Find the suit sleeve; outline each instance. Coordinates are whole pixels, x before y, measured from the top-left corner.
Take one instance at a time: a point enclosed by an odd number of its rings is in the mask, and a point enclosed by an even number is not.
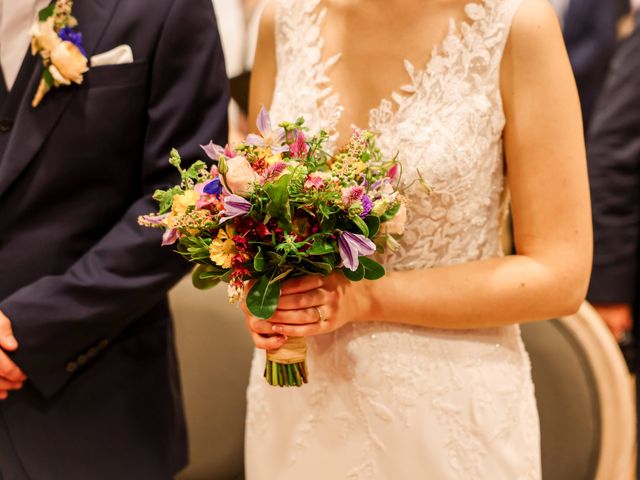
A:
[[[189,264],[167,247],[160,247],[160,231],[138,227],[136,217],[158,209],[151,196],[156,187],[174,184],[178,180],[175,169],[168,164],[168,153],[173,146],[180,151],[186,162],[201,157],[198,146],[212,140],[225,144],[227,135],[228,86],[220,41],[210,0],[175,0],[169,11],[152,58],[148,105],[148,123],[141,169],[143,194],[101,240],[62,275],[45,277],[19,290],[0,303],[0,308],[11,320],[20,348],[12,357],[25,372],[35,387],[46,397],[54,395],[74,374],[67,369],[68,362],[95,345],[104,346],[132,322],[164,300],[167,290],[189,270]]]
[[[595,249],[594,266],[588,298],[593,303],[632,303],[638,289],[638,256],[640,252],[640,55],[640,29],[636,28],[633,34],[620,47],[612,63],[611,70],[596,111],[589,136],[588,149],[589,172],[592,195]]]

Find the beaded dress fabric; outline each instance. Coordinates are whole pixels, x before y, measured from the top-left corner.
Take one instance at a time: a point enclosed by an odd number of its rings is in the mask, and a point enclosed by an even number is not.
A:
[[[308,338],[310,383],[302,387],[283,389],[269,386],[263,378],[265,352],[256,351],[249,385],[246,439],[246,472],[248,480],[329,479],[537,480],[541,478],[538,417],[528,357],[517,326],[481,330],[449,331],[375,322],[353,323],[331,334]],[[404,61],[410,82],[370,112],[370,129],[377,133],[380,148],[391,156],[398,151],[408,198],[408,223],[398,251],[384,258],[387,270],[421,269],[458,264],[501,255],[501,226],[506,197],[502,135],[505,122],[499,87],[500,64],[514,14],[523,0],[486,0],[465,5],[466,20],[459,25],[452,21],[446,38],[434,48],[428,64],[421,70]],[[271,112],[273,122],[304,117],[311,131],[334,129],[343,111],[326,73],[339,56],[324,60],[321,31],[325,15],[319,0],[277,0],[276,40],[277,76]],[[419,171],[435,191],[427,196],[417,180]]]

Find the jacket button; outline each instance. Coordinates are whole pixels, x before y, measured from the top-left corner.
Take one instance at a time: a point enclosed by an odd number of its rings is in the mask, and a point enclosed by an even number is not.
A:
[[[109,340],[105,339],[104,339],[100,341],[98,345],[98,349],[103,350],[109,345]]]
[[[92,358],[98,355],[99,351],[100,350],[96,347],[91,347],[88,351],[87,353],[88,357]]]
[[[6,119],[2,119],[1,121],[0,119],[0,133],[7,133],[11,131],[13,124],[14,123],[10,120]]]
[[[73,373],[78,369],[78,365],[77,363],[72,361],[73,362],[69,362],[66,367],[66,371],[69,373]]]
[[[88,361],[89,358],[88,355],[82,354],[78,356],[77,363],[82,366],[83,365],[85,365]]]

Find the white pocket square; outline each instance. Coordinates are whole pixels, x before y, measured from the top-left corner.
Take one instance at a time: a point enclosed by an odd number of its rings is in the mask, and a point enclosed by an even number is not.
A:
[[[91,67],[105,66],[110,65],[118,65],[122,64],[133,63],[133,53],[131,47],[123,44],[108,51],[91,57]]]

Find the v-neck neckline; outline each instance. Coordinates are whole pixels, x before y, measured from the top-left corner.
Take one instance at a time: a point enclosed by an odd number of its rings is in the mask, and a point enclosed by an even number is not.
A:
[[[443,60],[447,55],[445,47],[448,40],[454,37],[464,49],[463,35],[465,29],[477,29],[482,16],[474,14],[471,10],[475,8],[486,10],[494,0],[468,0],[462,8],[466,19],[458,21],[449,16],[449,24],[446,35],[431,47],[431,51],[422,69],[417,69],[407,58],[403,59],[405,69],[410,79],[423,78],[429,72],[435,63]],[[382,97],[367,113],[369,119],[365,128],[371,128],[371,118],[374,113],[382,108],[385,104],[392,105],[394,100],[399,103],[398,96],[402,97],[403,106],[409,103],[417,96],[418,91],[406,84],[403,84],[386,96]],[[338,127],[341,116],[346,112],[340,100],[341,96],[329,74],[325,72],[327,85],[337,97],[337,102],[340,113],[334,125],[335,132],[333,137],[336,142],[340,140],[341,136]],[[324,39],[321,22],[320,27],[319,43],[320,63],[330,67],[341,59],[342,52],[336,52],[325,58]],[[401,109],[396,108],[391,114],[387,121],[391,121]],[[322,99],[318,98],[315,102],[319,108]],[[324,5],[321,10],[326,11],[328,7]],[[403,97],[398,91],[405,92]],[[323,12],[320,16],[325,17]],[[327,20],[323,18],[323,23]]]

